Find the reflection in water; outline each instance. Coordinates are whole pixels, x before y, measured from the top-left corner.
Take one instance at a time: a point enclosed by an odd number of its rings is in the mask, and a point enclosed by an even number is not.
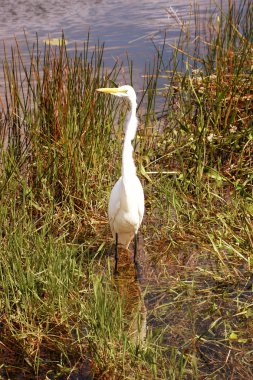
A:
[[[137,279],[137,272],[130,251],[127,249],[119,247],[118,273],[114,281],[123,302],[123,311],[126,322],[126,327],[130,340],[136,344],[141,344],[144,340],[146,336],[146,325],[147,311],[145,306],[143,297],[141,291],[140,286]]]

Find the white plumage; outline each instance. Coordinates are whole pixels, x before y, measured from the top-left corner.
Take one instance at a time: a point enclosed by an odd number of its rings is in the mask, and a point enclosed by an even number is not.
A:
[[[144,194],[142,186],[139,179],[136,174],[136,169],[133,158],[133,152],[132,141],[135,136],[138,124],[138,120],[136,116],[136,110],[137,106],[136,99],[136,95],[134,89],[130,86],[126,85],[118,88],[106,88],[98,89],[98,91],[121,97],[127,97],[130,103],[130,111],[126,118],[127,122],[124,131],[125,131],[125,135],[122,158],[122,174],[121,176],[114,186],[111,192],[108,211],[110,225],[113,236],[116,240],[116,249],[115,256],[116,262],[115,269],[117,272],[117,262],[118,258],[117,253],[117,245],[119,244],[127,249],[131,241],[135,236],[135,248],[134,257],[136,261],[137,247],[137,233],[142,221],[144,213]]]
[[[113,188],[110,196],[108,212],[110,225],[113,236],[116,237],[116,233],[118,233],[118,243],[126,248],[128,248],[130,242],[137,233],[142,221],[144,212],[144,196],[142,186],[137,176],[133,176],[132,178],[121,177],[116,183]]]

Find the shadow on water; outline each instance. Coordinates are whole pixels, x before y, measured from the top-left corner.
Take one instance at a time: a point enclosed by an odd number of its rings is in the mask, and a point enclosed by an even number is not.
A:
[[[146,328],[147,310],[145,306],[144,300],[138,280],[138,274],[129,250],[120,247],[119,252],[118,273],[115,277],[114,281],[119,294],[123,302],[123,313],[127,324],[126,329],[128,332],[129,339],[136,344],[141,344],[144,340],[146,336]]]

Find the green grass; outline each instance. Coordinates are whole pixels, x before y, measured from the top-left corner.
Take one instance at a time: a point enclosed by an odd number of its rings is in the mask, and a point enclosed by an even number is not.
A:
[[[109,254],[112,241],[106,214],[109,191],[120,172],[122,127],[126,106],[109,97],[98,95],[94,90],[99,87],[115,85],[120,69],[117,65],[109,71],[103,64],[103,45],[91,51],[87,41],[82,53],[69,54],[64,42],[58,47],[45,45],[43,53],[39,51],[38,43],[27,45],[29,64],[25,63],[17,45],[13,48],[11,58],[4,62],[5,93],[0,99],[2,110],[0,122],[1,149],[0,190],[0,378],[65,379],[92,373],[95,379],[205,379],[252,379],[252,346],[253,316],[252,299],[253,231],[252,184],[253,180],[252,73],[252,4],[242,1],[237,8],[230,5],[227,15],[218,9],[219,18],[212,16],[203,45],[197,39],[193,45],[189,36],[183,33],[171,62],[165,62],[163,52],[157,51],[156,63],[145,78],[143,98],[139,109],[140,125],[137,136],[135,160],[145,189],[146,213],[142,228],[143,248],[140,253],[141,284],[136,283],[130,264],[118,279],[112,275],[113,259]],[[139,339],[143,323],[147,323],[146,340]],[[157,88],[163,67],[164,88]],[[196,34],[199,27],[196,15]],[[156,103],[162,111],[157,112]]]

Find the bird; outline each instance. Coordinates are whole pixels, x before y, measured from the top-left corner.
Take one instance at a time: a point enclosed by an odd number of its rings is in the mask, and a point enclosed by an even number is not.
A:
[[[144,192],[140,181],[136,174],[136,169],[133,157],[133,149],[132,142],[135,137],[138,125],[138,119],[136,115],[137,105],[137,99],[135,91],[131,85],[124,85],[116,88],[98,88],[97,91],[119,97],[127,98],[130,106],[130,110],[127,115],[124,130],[125,136],[123,146],[122,159],[121,176],[115,184],[110,195],[108,209],[109,222],[112,234],[115,241],[115,273],[117,273],[118,263],[118,246],[128,249],[130,243],[134,237],[134,262],[137,266],[137,242],[138,244],[137,234],[143,218],[144,212]]]

